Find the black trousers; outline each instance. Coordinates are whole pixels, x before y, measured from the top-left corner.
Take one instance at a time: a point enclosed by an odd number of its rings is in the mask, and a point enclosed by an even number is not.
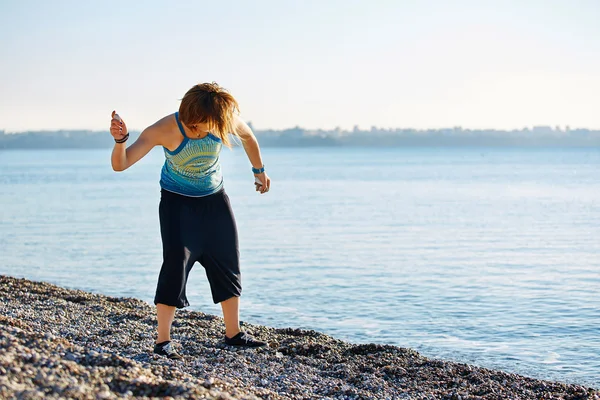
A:
[[[187,279],[194,264],[198,262],[204,267],[210,286],[213,300],[215,304],[241,294],[241,274],[239,264],[239,251],[237,229],[229,198],[223,189],[211,195],[197,198],[180,195],[162,189],[159,210],[160,225],[163,248],[163,262],[159,276],[154,302],[180,308],[189,306],[186,294]]]

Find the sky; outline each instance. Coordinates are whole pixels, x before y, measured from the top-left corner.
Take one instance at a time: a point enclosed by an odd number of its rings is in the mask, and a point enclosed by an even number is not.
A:
[[[600,129],[600,1],[594,0],[363,0],[155,1],[64,1],[0,0],[0,128],[10,132],[29,130],[79,129],[108,130],[111,110],[116,109],[131,129],[140,130],[177,109],[182,95],[196,83],[215,81],[230,91],[240,103],[241,117],[258,129],[283,129],[298,126],[308,129],[395,127],[424,129],[448,127],[510,129],[546,125]]]

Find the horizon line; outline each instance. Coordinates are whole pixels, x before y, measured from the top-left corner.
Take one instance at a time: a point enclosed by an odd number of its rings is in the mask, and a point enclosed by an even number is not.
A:
[[[573,127],[570,125],[530,125],[519,128],[506,129],[496,128],[471,128],[458,125],[449,127],[427,128],[401,127],[383,127],[373,126],[369,128],[363,128],[357,125],[350,129],[338,127],[334,128],[306,128],[299,125],[281,129],[271,128],[254,128],[251,122],[246,122],[250,126],[253,132],[270,131],[282,131],[293,130],[331,132],[358,132],[411,130],[414,131],[438,131],[443,130],[466,131],[488,131],[511,132],[518,131],[549,130],[555,132],[565,132],[581,130],[594,131],[600,131],[600,128],[578,127]],[[100,133],[107,133],[109,130],[92,129],[88,128],[67,128],[49,129],[45,128],[43,129],[32,129],[15,131],[11,131],[4,129],[0,129],[0,132],[4,134],[21,134],[35,132],[67,132],[80,131]],[[141,132],[144,130],[136,129],[131,129],[130,132]]]

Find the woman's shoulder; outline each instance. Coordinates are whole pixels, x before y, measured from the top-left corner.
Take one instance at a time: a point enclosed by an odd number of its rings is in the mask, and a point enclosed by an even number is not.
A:
[[[143,131],[141,136],[155,144],[162,145],[168,147],[179,137],[177,124],[174,113],[173,113],[158,120]]]
[[[173,128],[177,128],[178,129],[175,113],[171,113],[171,114],[165,116],[155,122],[152,126],[153,127],[157,130],[168,131],[173,130]]]
[[[175,113],[163,117],[155,122],[151,125],[146,128],[147,132],[154,136],[166,136],[171,135],[178,132],[178,128],[177,123],[175,117]]]

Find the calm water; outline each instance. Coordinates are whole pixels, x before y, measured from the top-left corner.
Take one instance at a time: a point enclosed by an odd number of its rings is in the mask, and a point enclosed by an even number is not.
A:
[[[280,327],[293,326],[319,330],[350,341],[386,343],[415,348],[427,356],[456,360],[533,376],[600,387],[600,150],[387,149],[264,149],[266,164],[274,183],[270,194],[261,197],[253,191],[253,179],[242,149],[223,153],[226,186],[236,214],[240,236],[244,287],[242,320]],[[160,151],[156,151],[130,170],[117,175],[109,166],[110,150],[60,151],[0,151],[0,273],[60,284],[115,296],[132,296],[152,301],[162,254],[158,223]],[[196,265],[187,289],[193,308],[220,315],[218,306],[213,305],[202,266]]]

